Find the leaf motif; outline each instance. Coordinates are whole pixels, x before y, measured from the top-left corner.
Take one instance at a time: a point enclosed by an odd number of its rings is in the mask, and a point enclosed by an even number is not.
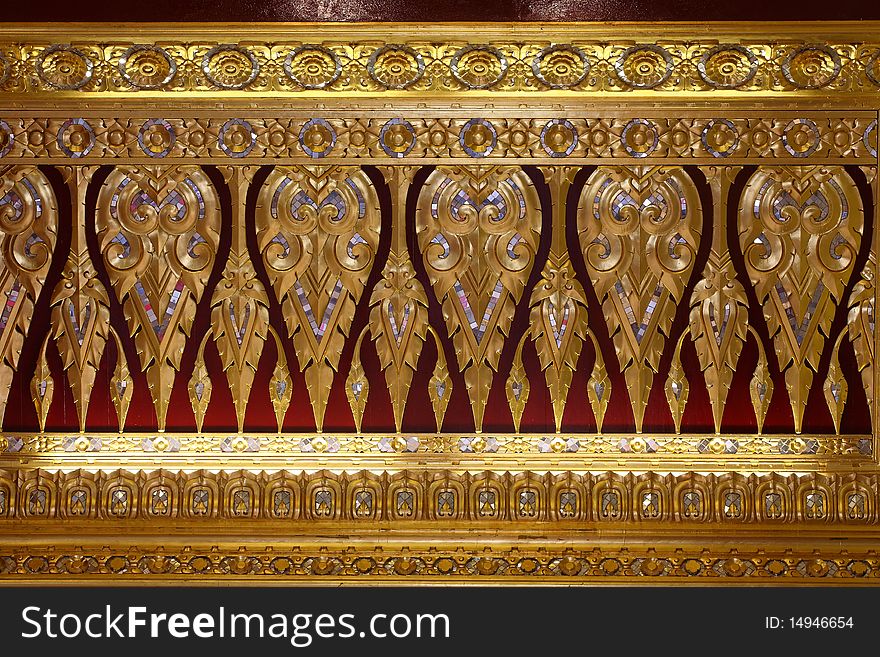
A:
[[[519,433],[521,419],[528,400],[530,390],[528,378],[522,360],[522,348],[529,335],[527,331],[519,342],[506,385],[507,397],[514,423],[515,432]]]
[[[845,335],[845,331],[838,336],[833,348],[827,376],[823,386],[824,396],[833,420],[836,434],[840,435],[840,424],[848,393],[848,385],[839,361],[839,351],[842,339]]]
[[[134,385],[128,365],[126,356],[122,346],[121,341],[115,330],[111,326],[111,331],[116,347],[116,366],[111,381],[111,396],[116,410],[120,434],[124,428],[130,403],[133,396]]]
[[[774,388],[770,373],[765,351],[759,336],[750,326],[749,330],[756,342],[759,354],[756,366],[750,385],[750,394],[758,426],[758,434],[762,434],[764,421],[770,404]]]
[[[611,385],[598,342],[592,332],[587,330],[594,347],[595,361],[587,387],[588,396],[597,426],[597,433],[601,434],[605,414],[611,395]]]
[[[357,433],[360,433],[363,416],[369,392],[369,383],[361,362],[360,353],[362,341],[367,329],[365,327],[355,344],[350,371],[346,381],[346,393],[355,423]]]
[[[433,373],[428,385],[428,391],[434,412],[438,433],[441,432],[443,421],[452,392],[453,384],[450,377],[444,352],[439,336],[433,328],[429,326],[430,332],[434,338],[437,352],[437,359]]]
[[[683,333],[678,342],[672,359],[665,387],[667,401],[674,421],[676,434],[680,434],[681,426],[681,421],[687,402],[689,390],[689,385],[680,357],[680,350],[687,333]]]
[[[31,389],[32,397],[37,413],[41,432],[45,431],[45,425],[54,394],[54,382],[48,362],[47,352],[50,336],[47,335],[42,346],[34,375],[31,381]]]
[[[204,361],[204,350],[211,333],[205,335],[199,348],[198,355],[194,365],[194,369],[189,382],[189,395],[196,422],[197,431],[201,433],[204,420],[210,401],[212,390],[212,385],[209,372]]]
[[[849,301],[850,307],[848,315],[848,332],[855,353],[857,365],[866,394],[870,414],[873,418],[874,410],[873,406],[874,392],[874,347],[875,288],[874,284],[876,268],[876,258],[873,248],[860,279],[853,288]]]
[[[276,350],[276,363],[269,384],[269,395],[275,413],[278,433],[281,433],[285,417],[292,398],[293,385],[287,364],[286,356],[280,338],[270,324],[269,330],[275,340]]]

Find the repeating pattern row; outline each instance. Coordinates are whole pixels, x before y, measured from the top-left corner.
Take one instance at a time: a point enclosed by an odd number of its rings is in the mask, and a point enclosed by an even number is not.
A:
[[[461,473],[424,469],[391,474],[366,471],[347,472],[235,471],[95,471],[52,472],[37,470],[0,471],[0,519],[21,519],[34,522],[52,519],[104,519],[112,521],[138,518],[204,520],[223,518],[323,521],[546,521],[616,522],[649,521],[757,523],[878,523],[878,474],[818,475],[662,474],[488,473]]]
[[[122,433],[135,382],[131,372],[137,366],[145,375],[161,433],[196,309],[203,295],[211,295],[212,329],[201,338],[188,388],[197,430],[201,432],[215,382],[205,364],[205,348],[212,337],[232,392],[240,432],[263,347],[271,333],[277,357],[268,390],[280,434],[294,390],[284,344],[292,341],[319,433],[345,344],[355,343],[344,387],[358,434],[372,384],[360,361],[367,334],[371,338],[394,399],[398,434],[412,378],[429,332],[438,347],[428,390],[439,434],[457,377],[451,375],[441,334],[450,340],[472,410],[475,430],[481,432],[484,412],[517,305],[523,301],[542,238],[542,207],[534,182],[520,167],[436,167],[418,191],[416,210],[417,253],[406,248],[403,208],[396,210],[394,247],[370,298],[370,320],[353,335],[350,329],[380,247],[381,212],[374,182],[356,166],[276,167],[256,195],[255,227],[258,256],[267,274],[268,289],[256,276],[246,242],[246,193],[255,170],[230,167],[223,169],[232,197],[234,243],[219,286],[205,289],[217,256],[220,228],[219,191],[200,167],[118,166],[103,181],[97,199],[95,235],[111,287],[105,290],[85,247],[85,189],[95,168],[64,168],[75,199],[75,238],[61,279],[52,294],[53,332],[45,338],[30,388],[43,430],[56,383],[48,365],[47,348],[54,341],[74,393],[81,430],[85,428],[91,388],[109,337],[117,346],[111,394]],[[516,433],[534,380],[526,376],[522,353],[525,340],[533,341],[552,398],[557,432],[584,341],[593,345],[587,392],[598,434],[613,390],[600,340],[589,325],[584,283],[596,293],[640,433],[651,389],[664,373],[666,402],[679,433],[694,375],[681,367],[681,348],[690,339],[697,353],[712,406],[716,434],[721,432],[725,403],[744,344],[753,339],[759,354],[748,388],[760,434],[775,390],[770,365],[782,373],[796,433],[800,433],[814,376],[821,373],[824,400],[839,435],[849,389],[858,374],[873,414],[874,250],[862,247],[865,228],[862,196],[849,172],[838,166],[759,167],[748,177],[739,199],[727,199],[738,168],[703,168],[713,193],[712,238],[702,234],[708,221],[694,180],[681,166],[596,167],[580,190],[576,219],[579,249],[589,281],[578,281],[566,243],[565,205],[576,167],[543,167],[542,174],[551,192],[551,250],[528,301],[531,324],[518,340],[505,388]],[[54,255],[53,242],[58,220],[54,195],[42,171],[30,166],[2,169],[6,264],[0,280],[8,300],[0,325],[5,342],[2,398],[6,400],[31,313]],[[758,444],[730,436],[726,439],[585,441],[585,449],[618,451],[806,454],[871,452],[870,441],[861,435],[846,443],[787,438]],[[772,352],[748,320],[749,299],[728,252],[727,202],[737,203],[737,230],[745,274],[763,311]],[[122,305],[139,362],[129,362],[120,346],[128,339],[109,325],[109,294]],[[414,179],[414,168],[385,168],[394,197],[403,202]],[[135,439],[141,449],[180,450],[181,439]],[[286,329],[273,328],[267,319],[271,292],[282,308]],[[846,337],[856,356],[857,372],[844,373],[839,352]],[[689,327],[672,335],[672,320],[681,305],[689,307]],[[102,439],[81,437],[70,444],[76,451],[101,451]],[[713,240],[704,272],[693,271],[702,240]],[[429,291],[443,309],[443,325],[428,322]],[[421,451],[438,441],[401,437],[406,451]],[[826,344],[833,319],[845,312],[847,327]],[[238,451],[260,451],[261,439],[237,437]],[[416,277],[411,258],[421,258],[429,289]],[[23,451],[24,438],[4,438],[5,451]],[[382,447],[363,440],[345,446],[359,452]],[[571,440],[552,451],[578,452],[581,442]],[[672,354],[668,371],[659,367],[663,354]],[[694,276],[697,283],[688,300],[684,294]],[[317,451],[318,441],[298,444]],[[819,361],[829,351],[827,370]],[[541,448],[534,440],[521,449]]]
[[[131,92],[150,90],[220,92],[233,90],[290,92],[316,91],[355,93],[397,90],[416,92],[462,92],[478,90],[518,92],[563,89],[582,92],[650,90],[667,91],[698,91],[729,90],[778,92],[823,89],[833,91],[871,91],[880,87],[880,47],[875,43],[710,43],[676,42],[612,44],[596,42],[552,43],[531,41],[527,43],[408,42],[242,43],[193,42],[141,43],[54,43],[0,44],[0,93],[22,93],[42,91]]]
[[[24,157],[66,161],[119,158],[248,160],[294,158],[307,162],[328,158],[392,161],[420,161],[426,158],[498,159],[503,158],[554,160],[593,158],[633,159],[698,158],[717,160],[744,158],[825,159],[876,160],[878,135],[876,115],[838,115],[749,118],[730,116],[707,118],[668,118],[643,115],[621,118],[586,117],[549,115],[544,118],[497,118],[489,111],[485,115],[429,119],[396,115],[379,118],[340,118],[315,116],[298,119],[278,119],[247,115],[179,119],[172,114],[134,118],[106,116],[71,116],[67,118],[20,118],[0,114],[0,161]]]

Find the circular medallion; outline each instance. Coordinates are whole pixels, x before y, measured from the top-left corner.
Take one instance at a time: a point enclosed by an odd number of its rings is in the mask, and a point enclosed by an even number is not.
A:
[[[578,136],[577,131],[570,121],[563,119],[553,119],[548,122],[542,130],[540,137],[541,144],[545,151],[552,157],[564,157],[570,155],[578,145]]]
[[[254,55],[249,51],[234,45],[228,44],[213,47],[205,54],[202,65],[203,71],[211,83],[224,89],[243,89],[253,82],[259,72],[259,65]]]
[[[757,57],[748,49],[739,45],[727,45],[721,44],[707,51],[700,60],[697,66],[699,74],[706,83],[716,88],[736,88],[748,83],[754,76],[758,67]]]
[[[585,55],[580,49],[566,45],[554,45],[543,49],[535,56],[532,62],[532,71],[536,78],[549,87],[554,89],[565,88],[577,85],[585,78],[589,71],[590,66]]]
[[[334,129],[326,120],[317,118],[311,119],[305,123],[299,135],[299,142],[301,147],[308,156],[314,158],[320,158],[326,156],[332,150],[335,145],[337,136]]]
[[[6,122],[0,120],[0,158],[5,157],[10,151],[14,143],[14,134],[11,128]]]
[[[425,66],[421,55],[413,49],[404,45],[393,45],[389,44],[375,51],[368,60],[368,72],[374,81],[390,89],[405,89],[419,80],[423,75]]]
[[[630,156],[639,158],[646,157],[655,150],[659,142],[659,136],[656,128],[653,123],[645,119],[636,118],[628,122],[621,135],[621,141],[625,150]]]
[[[806,157],[814,153],[818,148],[821,142],[819,130],[814,122],[808,119],[795,119],[788,124],[783,132],[782,139],[784,147],[789,154],[795,157]]]
[[[877,157],[878,151],[878,122],[875,118],[867,127],[863,135],[863,142],[872,157]]]
[[[158,158],[163,158],[170,152],[174,145],[176,138],[175,130],[172,125],[163,119],[151,119],[144,123],[138,134],[138,142],[144,153],[151,157]]]
[[[81,88],[91,80],[93,72],[93,63],[84,53],[72,47],[63,45],[54,45],[44,51],[37,63],[37,70],[42,80],[51,87],[61,90],[73,90]]]
[[[81,118],[66,120],[60,127],[57,133],[56,139],[59,149],[69,157],[74,158],[86,157],[95,145],[95,133],[87,121]]]
[[[382,128],[379,135],[379,142],[381,147],[386,154],[392,157],[401,158],[406,156],[412,149],[416,142],[416,136],[412,125],[406,120],[399,118],[395,118],[388,121]]]
[[[801,47],[791,52],[784,60],[782,66],[783,75],[795,87],[803,89],[816,89],[827,85],[835,79],[840,71],[841,61],[837,52],[828,46],[813,45]]]
[[[256,135],[251,125],[245,119],[229,119],[221,128],[218,135],[218,144],[220,148],[227,156],[238,158],[247,156],[253,148],[256,142]]]
[[[129,84],[140,89],[158,89],[169,83],[175,76],[177,69],[176,64],[170,55],[161,47],[146,45],[135,45],[128,49],[119,60],[118,68],[121,75]]]
[[[880,51],[876,51],[866,64],[866,72],[867,76],[872,83],[880,87]]]
[[[715,157],[726,157],[735,151],[739,143],[739,135],[733,123],[726,119],[719,119],[709,121],[701,132],[701,140],[704,147],[707,151]]]
[[[303,45],[290,52],[284,61],[284,69],[289,78],[306,89],[321,89],[333,83],[339,76],[341,72],[341,63],[336,55],[330,50],[322,46],[314,45]]]
[[[673,65],[671,57],[665,49],[655,45],[642,45],[629,48],[623,52],[615,63],[614,67],[620,79],[634,88],[643,89],[648,89],[656,87],[666,81],[672,73]]]
[[[462,128],[459,135],[459,142],[464,151],[471,157],[484,157],[490,154],[496,145],[497,139],[497,134],[492,124],[484,119],[476,118],[468,121]]]
[[[498,50],[492,47],[475,45],[463,48],[456,52],[451,61],[451,70],[456,79],[470,89],[486,89],[501,81],[507,72],[508,64],[506,57]]]

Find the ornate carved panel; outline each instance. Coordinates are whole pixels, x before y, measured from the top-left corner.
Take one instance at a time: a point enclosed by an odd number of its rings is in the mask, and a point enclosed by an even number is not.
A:
[[[416,229],[424,262],[436,296],[441,303],[448,332],[454,343],[458,364],[462,371],[473,411],[476,430],[481,431],[486,402],[499,361],[505,337],[509,335],[514,309],[520,298],[534,262],[540,231],[540,219],[537,195],[532,182],[519,168],[473,167],[442,168],[431,173],[420,196]],[[482,123],[474,123],[462,141],[476,148],[483,146],[489,130]]]
[[[304,167],[274,169],[261,190],[257,208],[257,228],[259,248],[277,298],[282,301],[287,328],[294,341],[301,369],[305,374],[317,429],[322,429],[327,400],[345,340],[349,332],[355,308],[362,294],[374,260],[379,238],[380,220],[377,197],[369,178],[356,167]],[[314,140],[328,139],[323,125],[316,123],[311,134]]]
[[[153,166],[115,168],[101,187],[96,214],[96,226],[104,263],[118,300],[123,304],[129,329],[136,345],[142,368],[146,375],[160,430],[164,429],[170,397],[192,324],[195,308],[201,297],[215,260],[219,233],[219,209],[215,190],[207,177],[196,167],[164,167]]]
[[[637,432],[641,432],[643,419],[654,377],[659,369],[660,359],[676,308],[674,304],[681,300],[696,259],[701,229],[701,204],[695,185],[681,168],[633,167],[598,168],[584,187],[578,209],[579,239],[589,275],[599,297],[629,391]]]
[[[0,53],[0,582],[229,580],[591,582],[662,577],[671,582],[878,582],[878,473],[875,303],[880,83],[878,24],[713,25],[697,34],[685,25],[336,25],[300,26],[4,26]]]

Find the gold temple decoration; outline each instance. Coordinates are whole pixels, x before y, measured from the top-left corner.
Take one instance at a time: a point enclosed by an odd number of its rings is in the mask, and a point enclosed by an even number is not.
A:
[[[681,335],[676,345],[665,386],[666,397],[675,426],[675,433],[681,433],[681,422],[687,402],[689,391],[689,385],[685,370],[682,365],[680,354],[683,343],[688,334],[686,332]]]
[[[356,167],[279,167],[272,172],[260,191],[257,203],[256,224],[259,249],[277,298],[281,301],[289,334],[293,339],[300,365],[306,379],[317,429],[322,430],[327,399],[354,313],[372,267],[379,240],[380,214],[376,193],[369,178]],[[313,125],[312,144],[316,149],[328,134],[323,123]]]
[[[754,338],[758,351],[758,359],[750,383],[750,395],[756,418],[758,434],[762,433],[764,424],[774,390],[774,386],[770,373],[766,352],[760,337],[750,325],[748,330]]]
[[[593,333],[588,330],[588,334],[594,347],[594,364],[587,385],[588,398],[596,421],[597,432],[601,434],[603,425],[604,417],[612,393],[611,384],[604,362],[600,346]]]
[[[838,336],[833,348],[827,376],[823,386],[824,396],[834,423],[835,432],[839,434],[841,421],[848,393],[848,386],[839,359],[839,353],[841,342],[846,336],[846,328]]]
[[[429,176],[420,195],[416,215],[419,246],[434,291],[443,308],[448,333],[453,342],[471,402],[476,430],[481,431],[485,406],[515,307],[521,296],[533,263],[540,231],[540,216],[537,194],[531,181],[518,167],[440,167]],[[485,125],[476,121],[462,138],[474,148],[484,148],[489,132]]]
[[[263,284],[258,278],[251,262],[247,247],[245,206],[247,190],[255,170],[250,167],[228,167],[223,170],[232,196],[232,244],[222,277],[214,291],[212,301],[212,328],[232,395],[239,431],[243,430],[246,410],[253,382],[268,333],[268,298]]]
[[[31,393],[37,414],[41,433],[45,429],[46,422],[54,395],[54,383],[46,352],[50,339],[47,335],[40,351],[40,357],[30,385]]]
[[[286,355],[280,338],[275,330],[269,325],[269,331],[274,339],[276,350],[276,363],[269,384],[269,396],[272,403],[276,419],[278,433],[281,433],[285,417],[292,398],[293,386],[288,367]]]
[[[575,276],[567,248],[565,230],[566,197],[577,168],[559,166],[541,168],[551,192],[552,235],[550,251],[539,282],[532,291],[530,316],[531,332],[550,393],[553,407],[556,431],[560,431],[565,405],[573,373],[576,368],[587,329],[586,297],[582,286]]]
[[[880,23],[859,23],[319,25],[6,24],[0,40],[0,386],[0,584],[256,582],[387,583],[815,583],[846,585],[880,582],[880,459],[877,436],[875,332]],[[229,387],[235,427],[218,406],[221,378]],[[194,410],[175,409],[166,428],[168,405],[188,396]]]
[[[0,314],[0,421],[4,413],[13,376],[17,368],[22,347],[29,330],[35,302],[39,296],[52,262],[56,239],[57,215],[55,196],[45,176],[34,167],[26,166],[21,167],[0,165],[0,247],[3,257],[0,266],[0,295],[6,299]]]
[[[360,433],[364,413],[369,393],[369,382],[361,362],[360,352],[367,329],[365,328],[361,333],[355,343],[350,370],[346,382],[346,393],[355,423],[356,432]]]
[[[643,419],[653,381],[675,311],[675,303],[680,301],[693,268],[700,237],[701,205],[695,185],[683,170],[677,167],[598,167],[582,190],[578,212],[579,238],[588,272],[600,300],[630,395],[637,432],[641,432]],[[633,127],[633,144],[642,142],[638,138],[640,124]]]
[[[837,304],[843,302],[844,288],[848,281],[860,246],[863,227],[862,201],[855,184],[846,172],[839,167],[799,166],[782,168],[761,168],[752,175],[743,192],[739,210],[739,235],[746,266],[779,355],[779,367],[784,371],[796,432],[800,433],[808,395]]]
[[[211,398],[212,386],[210,375],[204,359],[204,351],[209,338],[207,333],[199,346],[199,347],[192,375],[191,375],[188,388],[189,396],[195,419],[197,432],[201,433],[203,424]]]
[[[443,421],[453,388],[453,383],[447,366],[447,362],[442,343],[437,331],[429,325],[428,329],[434,339],[437,356],[433,373],[428,385],[428,391],[435,417],[437,432],[441,432]]]
[[[401,430],[405,404],[427,331],[427,297],[421,284],[416,278],[406,241],[406,198],[416,169],[412,167],[387,167],[382,169],[392,190],[392,246],[380,280],[374,288],[370,301],[371,310],[369,322],[370,330],[391,395],[396,431]]]
[[[124,306],[131,334],[134,339],[154,404],[159,429],[163,431],[170,396],[192,323],[196,305],[201,297],[214,262],[219,236],[219,210],[214,188],[203,172],[195,167],[173,167],[145,166],[116,168],[108,177],[99,192],[96,222],[101,253],[117,297]]]
[[[697,284],[691,296],[690,329],[710,398],[716,435],[720,433],[726,400],[743,345],[746,341],[748,325],[748,302],[744,288],[737,279],[726,235],[728,199],[730,186],[741,167],[703,167],[712,193],[713,207],[712,219],[713,225],[711,251],[701,279]]]
[[[54,335],[72,391],[79,419],[80,432],[85,428],[91,392],[109,335],[110,322],[107,292],[98,277],[87,247],[85,228],[85,194],[96,167],[70,167],[61,168],[70,193],[73,212],[73,228],[69,256],[52,298],[52,320]]]
[[[509,375],[506,384],[506,393],[513,420],[515,433],[519,433],[521,420],[524,411],[528,401],[530,386],[522,359],[522,350],[529,333],[524,334],[517,347]]]
[[[134,384],[131,375],[126,355],[123,349],[122,342],[114,329],[111,326],[110,331],[113,337],[116,349],[116,365],[110,381],[111,391],[111,398],[116,411],[119,431],[123,432],[129,408],[134,391]]]
[[[874,282],[876,275],[876,257],[874,249],[872,249],[867,263],[858,282],[854,286],[849,302],[850,306],[848,317],[848,334],[855,352],[857,365],[866,394],[869,409],[873,419],[874,409],[874,375],[875,331],[875,307],[876,287]]]

